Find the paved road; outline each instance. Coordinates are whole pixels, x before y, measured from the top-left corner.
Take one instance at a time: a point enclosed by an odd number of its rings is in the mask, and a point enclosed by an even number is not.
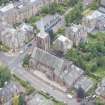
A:
[[[8,66],[12,71],[12,72],[22,79],[27,81],[36,89],[40,91],[41,90],[43,90],[50,94],[50,95],[54,97],[58,100],[65,102],[69,105],[79,105],[79,103],[77,103],[75,98],[71,99],[68,98],[66,93],[64,93],[59,90],[52,88],[52,86],[49,86],[51,85],[45,83],[36,77],[30,74],[28,71],[24,70],[24,69],[21,65],[21,63],[20,65],[21,60],[25,54],[26,53],[20,54],[14,57],[8,56],[5,54],[1,52],[0,53],[0,60],[6,64],[8,65]]]

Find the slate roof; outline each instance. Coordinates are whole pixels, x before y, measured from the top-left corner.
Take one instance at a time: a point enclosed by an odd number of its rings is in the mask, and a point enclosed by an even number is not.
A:
[[[75,83],[79,78],[80,76],[81,78],[81,75],[85,72],[83,70],[72,64],[68,71],[61,72],[63,73],[59,76],[66,82],[64,83],[68,84],[70,86],[74,85]]]
[[[84,71],[76,66],[70,62],[68,63],[68,62],[53,55],[52,55],[45,51],[41,49],[37,48],[35,48],[32,54],[32,56],[31,56],[34,61],[39,62],[52,68],[54,68],[54,72],[57,76],[61,78],[61,80],[62,80],[67,84],[70,86],[72,86],[76,81],[84,72]],[[67,68],[63,70],[63,67],[66,67],[63,65],[66,65],[66,63],[68,67],[68,64],[70,64],[70,67]]]
[[[42,4],[40,3],[44,1],[42,0],[22,0],[12,3],[8,4],[0,9],[0,14],[2,14],[2,16],[5,15],[11,15],[11,14],[20,12],[24,11],[30,7],[31,6],[36,5],[36,6],[40,4]]]
[[[96,94],[100,96],[104,96],[105,98],[105,78],[100,82],[102,83],[99,83],[97,88],[95,92],[96,92]]]
[[[0,90],[0,97],[4,97],[6,100],[4,101],[8,102],[7,101],[11,100],[12,96],[15,94],[20,93],[18,92],[23,92],[25,90],[18,84],[13,82],[9,82],[11,83],[8,83],[5,87]]]
[[[100,5],[104,6],[105,8],[105,0],[100,0]]]
[[[48,66],[49,67],[53,68],[55,71],[53,72],[60,73],[61,71],[63,63],[64,65],[64,60],[57,57],[53,55],[52,55],[49,53],[41,49],[35,47],[33,53],[32,54],[32,58],[36,61],[41,62],[43,64]]]
[[[29,101],[27,104],[28,105],[54,105],[54,104],[51,100],[47,99],[43,96],[39,94],[34,95],[36,96],[32,96],[34,97],[30,100]]]
[[[69,39],[66,37],[62,35],[61,35],[54,41],[53,45],[54,44],[55,51],[56,50],[60,51],[59,50],[64,52],[65,51],[66,51],[71,48],[72,48],[73,42]]]
[[[35,23],[37,28],[41,31],[44,31],[42,30],[47,31],[53,27],[60,21],[61,17],[62,16],[57,13],[53,15],[48,15],[44,17]]]
[[[85,92],[89,91],[89,90],[93,85],[93,83],[91,79],[85,76],[82,76],[76,83],[74,87],[77,89],[78,89],[80,85],[84,90]]]
[[[92,0],[83,0],[83,4],[87,6],[88,5],[89,5],[94,1]]]
[[[105,13],[105,8],[103,7],[99,7],[99,9],[98,10],[103,13]]]

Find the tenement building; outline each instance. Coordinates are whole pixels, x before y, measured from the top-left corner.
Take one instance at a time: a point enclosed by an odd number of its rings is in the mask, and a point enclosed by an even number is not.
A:
[[[105,13],[105,0],[100,0],[100,4],[99,11],[100,11],[104,13]]]
[[[35,47],[31,57],[30,64],[30,65],[33,69],[34,70],[39,70],[39,71],[44,73],[49,79],[58,83],[62,86],[65,86],[70,89],[76,82],[81,76],[84,73],[82,69],[79,68],[73,64],[71,63],[73,62],[67,61],[66,61],[63,59],[57,57],[41,49]]]
[[[4,18],[9,24],[13,24],[23,22],[21,21],[26,20],[35,15],[38,13],[42,6],[49,4],[53,2],[53,0],[17,0],[19,1],[15,2],[9,4],[5,6],[0,9],[0,17]]]
[[[61,0],[18,0],[12,3],[10,3],[5,6],[1,8],[0,9],[0,17],[5,19],[9,24],[14,24],[19,23],[28,19],[31,17],[36,15],[44,5],[48,5],[54,2],[64,2]]]
[[[25,24],[22,24],[16,29],[10,25],[5,22],[0,22],[0,42],[4,45],[12,49],[17,49],[22,47],[28,42],[32,39],[33,39],[34,36],[33,31],[33,27],[29,25],[24,23]]]
[[[63,54],[67,53],[68,50],[72,48],[73,44],[73,42],[69,39],[66,37],[62,35],[61,35],[54,41],[53,46],[54,50],[58,52],[62,52]]]
[[[72,27],[67,27],[66,29],[66,33],[65,33],[68,38],[73,41],[73,44],[77,46],[82,42],[85,42],[87,38],[87,31],[85,27],[83,25],[79,24],[79,25],[74,24],[72,25],[70,26]]]
[[[36,41],[37,47],[42,49],[48,51],[50,47],[50,37],[48,33],[44,32],[41,32],[37,34],[36,37]]]
[[[104,22],[105,18],[105,14],[99,11],[95,10],[95,11],[88,15],[83,18],[82,22],[83,26],[85,26],[86,27],[88,32],[91,32],[95,30],[96,28],[100,30],[103,30],[105,26],[105,20]]]
[[[45,16],[38,21],[36,22],[36,26],[38,30],[42,31],[43,29],[45,32],[49,32],[51,29],[53,32],[57,32],[59,29],[60,28],[63,26],[64,26],[64,20],[60,14],[56,13],[57,14],[53,14]]]

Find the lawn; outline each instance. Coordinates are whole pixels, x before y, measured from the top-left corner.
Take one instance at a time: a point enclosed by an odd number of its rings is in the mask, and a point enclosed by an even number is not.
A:
[[[32,94],[35,90],[28,82],[21,79],[14,74],[13,75],[13,79],[21,84],[26,90],[27,95],[28,95]]]
[[[32,16],[28,21],[28,23],[32,25],[33,26],[35,26],[35,23],[41,19],[41,16],[37,15],[39,16]]]

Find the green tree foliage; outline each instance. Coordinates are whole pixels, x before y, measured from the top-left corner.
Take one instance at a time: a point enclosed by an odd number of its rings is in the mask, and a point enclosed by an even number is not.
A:
[[[65,29],[66,28],[62,27],[58,29],[57,34],[65,34]]]
[[[75,5],[75,6],[65,17],[66,25],[70,25],[72,23],[77,23],[78,24],[82,18],[82,14],[83,10],[82,2],[79,1],[77,5]]]
[[[72,6],[76,5],[78,2],[78,0],[68,0],[69,5]]]
[[[15,1],[13,0],[0,0],[0,5],[4,5],[9,2],[11,1]]]
[[[0,0],[0,5],[5,4],[10,1],[8,0]]]
[[[29,65],[30,55],[27,54],[24,58],[23,61],[23,65],[24,67],[28,67]]]
[[[51,40],[50,39],[51,45],[55,39],[57,35],[52,31],[54,30],[50,30],[49,33],[50,38]]]
[[[25,105],[25,96],[22,94],[20,94],[19,99],[19,105]]]
[[[17,95],[15,95],[12,100],[12,105],[19,105],[19,96]]]
[[[41,13],[46,15],[47,14],[53,14],[58,13],[63,14],[64,12],[64,6],[60,4],[54,3],[51,4],[47,6],[45,6],[41,9]]]
[[[4,86],[6,81],[7,82],[10,80],[11,76],[9,69],[3,65],[2,67],[0,64],[0,88]]]
[[[78,66],[85,70],[87,74],[89,74],[91,77],[94,73],[93,79],[95,77],[96,79],[96,77],[101,79],[102,78],[104,77],[105,73],[105,33],[102,33],[98,32],[97,34],[93,35],[91,35],[89,34],[88,42],[83,44],[79,44],[81,45],[76,48],[72,48],[74,49],[69,50],[65,56],[67,59],[71,60]]]
[[[85,95],[85,92],[80,86],[77,90],[77,97],[83,99],[84,99]]]
[[[92,10],[96,10],[99,6],[99,4],[100,0],[93,0],[92,5],[91,3],[90,7]]]

